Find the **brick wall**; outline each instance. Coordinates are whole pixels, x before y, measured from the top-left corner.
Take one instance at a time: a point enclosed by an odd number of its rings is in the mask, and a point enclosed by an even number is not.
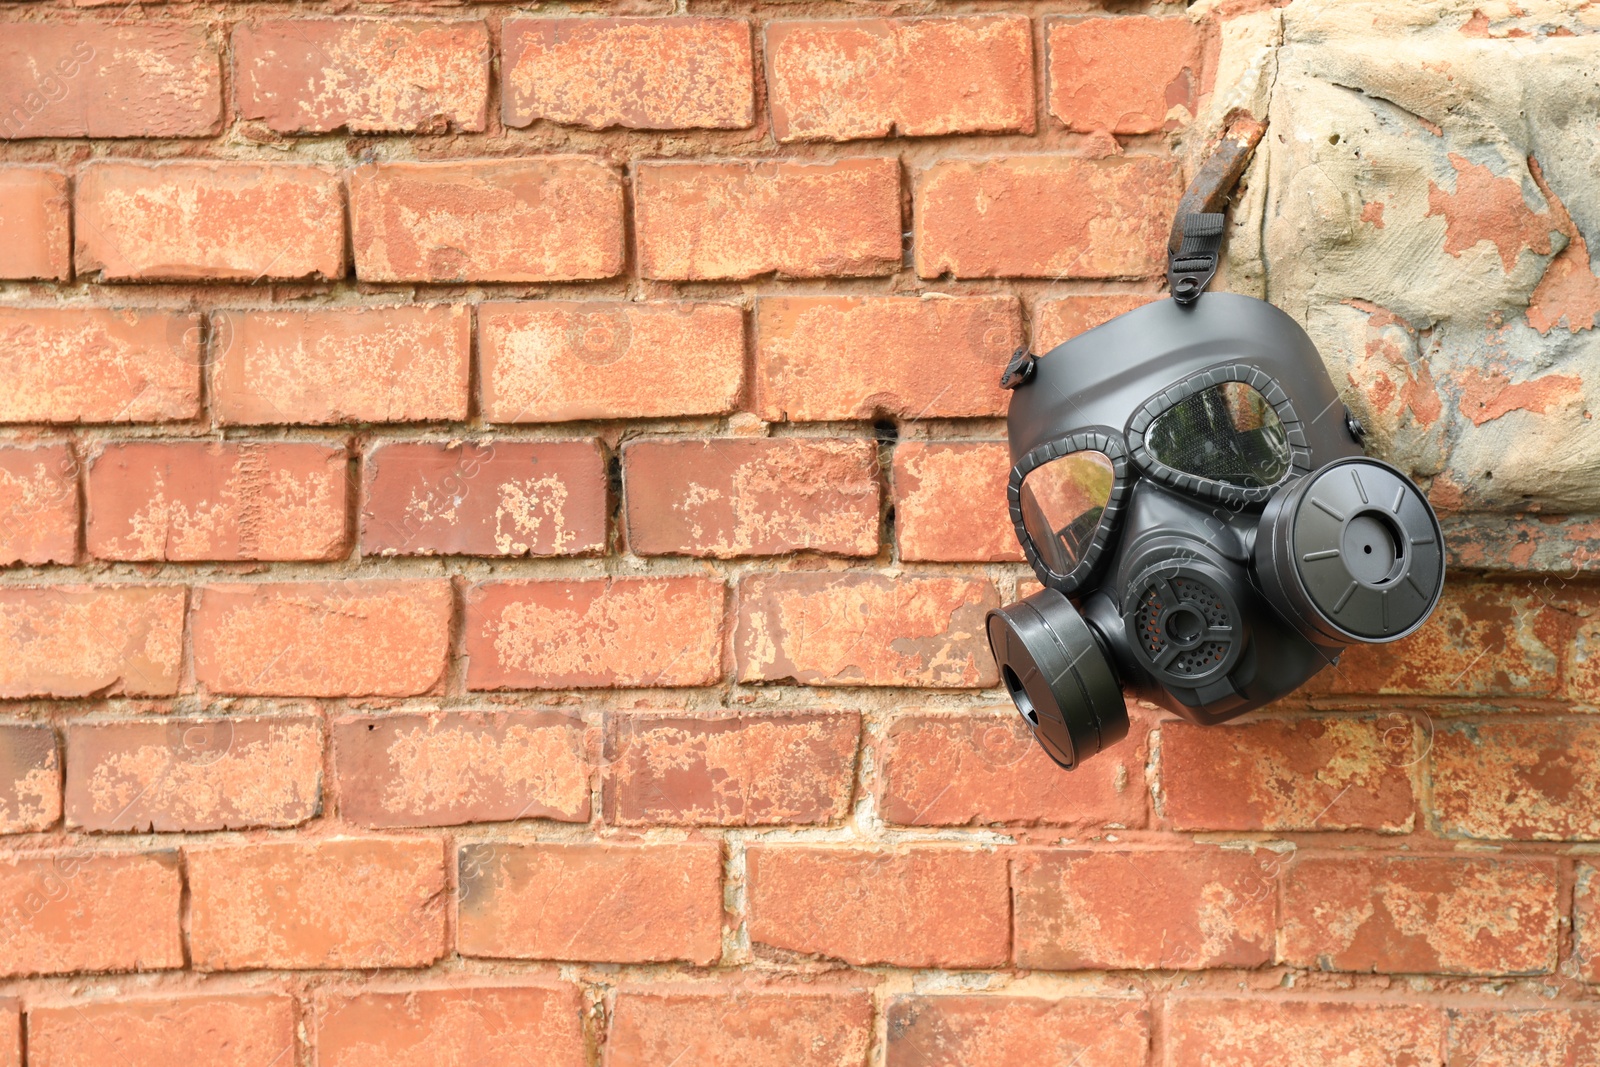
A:
[[[0,8],[0,993],[0,1066],[681,1065],[1466,1065],[1600,1064],[1600,668],[1600,589],[1582,579],[1600,555],[1588,388],[1600,294],[1582,237],[1600,232],[1590,184],[1599,9],[1578,0],[1148,4],[1042,2],[473,4],[148,4],[21,0]],[[1131,740],[1068,776],[1049,764],[1006,703],[981,634],[984,612],[1031,587],[1004,515],[1003,362],[1025,337],[1039,351],[1159,294],[1164,234],[1196,146],[1229,102],[1274,119],[1236,218],[1231,284],[1273,296],[1308,325],[1381,451],[1429,485],[1451,533],[1453,575],[1434,621],[1401,647],[1359,650],[1280,708],[1207,730],[1138,707]]]

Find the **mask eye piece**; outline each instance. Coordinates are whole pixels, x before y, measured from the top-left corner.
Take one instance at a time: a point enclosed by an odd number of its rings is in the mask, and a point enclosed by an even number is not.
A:
[[[1152,457],[1176,471],[1229,485],[1250,488],[1275,486],[1289,471],[1292,455],[1285,427],[1268,399],[1248,383],[1229,380],[1193,393],[1158,416],[1146,432],[1145,445]]]
[[[1069,574],[1083,559],[1102,523],[1115,485],[1115,476],[1112,460],[1098,451],[1081,451],[1054,459],[1030,471],[1022,483],[1020,496],[1024,526],[1043,563],[1056,574]]]

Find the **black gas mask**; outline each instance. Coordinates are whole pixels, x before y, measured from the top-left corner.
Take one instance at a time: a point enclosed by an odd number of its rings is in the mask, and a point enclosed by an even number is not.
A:
[[[1130,727],[1123,687],[1200,725],[1222,722],[1288,694],[1336,659],[1351,644],[1395,641],[1418,629],[1438,601],[1445,571],[1441,529],[1423,493],[1397,468],[1363,456],[1360,426],[1341,402],[1313,342],[1292,318],[1264,301],[1227,293],[1200,295],[1213,270],[1223,222],[1219,214],[1190,214],[1187,241],[1175,240],[1169,276],[1174,297],[1134,309],[1037,357],[1023,354],[1009,368],[1010,511],[1018,539],[1044,590],[988,615],[988,636],[1003,682],[1040,743],[1066,769],[1125,737]]]

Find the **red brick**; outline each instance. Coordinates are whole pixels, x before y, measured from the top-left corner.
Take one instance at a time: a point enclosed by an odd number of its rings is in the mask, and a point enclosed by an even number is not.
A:
[[[1118,134],[1136,134],[1175,129],[1194,115],[1201,86],[1201,29],[1182,15],[1175,17],[1120,16],[1046,20],[1050,113],[1072,130],[1083,132],[1102,130]]]
[[[1518,609],[1514,619],[1520,630],[1531,619],[1542,646],[1559,650],[1564,662],[1564,693],[1570,700],[1589,705],[1600,703],[1600,606],[1593,594],[1583,587],[1571,587],[1566,590],[1569,594],[1575,591],[1580,594],[1554,606],[1576,614],[1576,632],[1571,634],[1561,614],[1549,610],[1541,611],[1532,599],[1507,597]],[[1541,601],[1550,601],[1551,579],[1546,577],[1537,588],[1530,580],[1525,588]],[[1570,580],[1572,557],[1564,557],[1564,564],[1568,569],[1558,581],[1563,585]],[[1486,585],[1482,591],[1489,596],[1505,590]],[[1497,659],[1507,653],[1503,644],[1496,648]],[[1502,684],[1515,679],[1514,674],[1511,679],[1498,679]],[[1548,684],[1548,679],[1540,677],[1541,685]],[[1541,659],[1537,665],[1542,668],[1545,662]]]
[[[24,723],[0,723],[0,834],[9,834],[42,831],[54,825],[61,816],[61,765],[54,731],[47,725]],[[0,1065],[5,1065],[5,1057],[0,1054]]]
[[[1165,294],[1116,293],[1076,295],[1040,301],[1033,317],[1032,350],[1042,355],[1059,345],[1122,314],[1163,298]]]
[[[885,821],[899,825],[934,826],[1029,824],[1137,828],[1147,824],[1147,792],[1143,767],[1148,754],[1144,723],[1137,723],[1129,739],[1067,775],[1047,756],[1021,717],[1009,705],[1002,710],[972,714],[900,713],[888,725],[879,753],[880,811]]]
[[[564,302],[540,301],[520,303],[485,303],[479,307],[479,340],[482,362],[484,415],[492,422],[539,422],[725,414],[735,409],[744,390],[744,314],[737,306],[703,303]]]
[[[186,595],[182,587],[118,585],[59,585],[7,588],[0,592],[0,645],[8,653],[0,662],[0,698],[79,698],[93,695],[162,696],[177,693]]]
[[[740,682],[789,681],[804,685],[901,686],[936,688],[984,688],[996,684],[997,674],[984,634],[985,613],[999,605],[998,593],[988,580],[953,577],[892,577],[878,574],[792,573],[745,577],[741,582],[735,648]]]
[[[856,556],[875,556],[879,547],[880,491],[877,442],[870,440],[804,439],[674,439],[635,440],[624,446],[623,463],[629,548],[638,555],[681,555],[722,558],[807,551]]]
[[[721,825],[742,826],[831,823],[845,819],[851,805],[860,717],[857,713],[803,713],[759,714],[738,712],[704,716],[622,713],[612,716],[607,735],[605,793],[606,821],[614,825]]]
[[[957,159],[938,162],[919,175],[916,194],[916,268],[919,276],[1078,278],[1150,277],[1164,270],[1166,238],[1181,189],[1176,165],[1163,159],[1132,157],[1092,160],[1059,155],[1034,155],[977,159]]]
[[[369,580],[294,583],[216,584],[202,587],[193,617],[194,670],[197,681],[213,693],[306,696],[402,696],[426,693],[440,682],[445,672],[453,598],[447,580]]]
[[[482,21],[297,18],[264,20],[238,25],[232,33],[234,95],[240,118],[264,121],[269,128],[288,133],[316,133],[344,129],[354,133],[485,129],[491,52],[487,29]]]
[[[69,564],[75,562],[79,511],[77,489],[77,463],[70,444],[35,446],[0,446],[0,565],[60,563]]]
[[[1448,835],[1497,840],[1595,840],[1600,836],[1600,726],[1581,719],[1561,721],[1442,722],[1432,726],[1431,767],[1433,806],[1440,831]]]
[[[69,722],[65,728],[67,774],[65,807],[68,827],[97,831],[196,831],[297,825],[316,815],[320,809],[323,749],[322,722],[318,716],[299,716],[137,720],[118,722]]]
[[[427,966],[447,953],[445,849],[436,839],[386,837],[379,839],[328,839],[303,843],[278,842],[192,849],[186,854],[190,895],[190,947],[193,967],[198,971]]]
[[[722,581],[700,577],[487,582],[471,587],[466,598],[467,685],[474,690],[515,688],[546,689],[641,686],[672,687],[712,685],[722,677],[722,627],[725,591]]]
[[[314,424],[457,421],[467,417],[471,330],[470,312],[465,306],[428,305],[363,309],[285,310],[213,314],[213,332],[226,339],[215,358],[214,403],[219,420],[228,424]]]
[[[474,957],[620,962],[686,961],[706,966],[720,959],[723,917],[721,847],[716,843],[644,845],[483,843],[461,845],[458,937],[460,955]]]
[[[902,561],[1020,562],[1024,558],[1011,522],[1007,494],[1012,463],[1006,442],[908,442],[896,446],[893,470],[896,539]]]
[[[272,995],[189,996],[76,1003],[60,1007],[32,1007],[28,1013],[29,1063],[35,1067],[161,1067],[179,1060],[197,1067],[262,1067],[296,1062],[296,1003],[290,996]]]
[[[340,815],[346,821],[373,827],[431,826],[530,819],[587,822],[590,816],[590,765],[585,724],[573,713],[560,711],[462,711],[355,716],[338,719],[333,728]]]
[[[1007,1067],[1027,1063],[1071,1065],[1075,1067],[1136,1067],[1145,1063],[1150,1040],[1151,1014],[1142,1002],[1107,998],[970,995],[896,996],[888,1005],[886,1067]]]
[[[997,853],[920,846],[891,854],[834,848],[759,845],[747,851],[748,930],[751,942],[790,952],[839,959],[856,966],[882,964],[906,967],[989,968],[1005,966],[1010,940],[1006,857]]]
[[[507,18],[502,24],[504,58],[502,72],[503,122],[509,127],[525,127],[538,120],[597,129],[624,127],[639,129],[744,128],[754,123],[752,36],[747,20],[732,18]]]
[[[216,132],[223,116],[219,58],[205,26],[166,21],[128,20],[118,23],[73,20],[64,22],[9,22],[0,53],[0,138],[81,137],[200,137]]]
[[[1449,1049],[1447,1061],[1452,1067],[1519,1067],[1523,1065],[1561,1065],[1565,1067],[1589,1067],[1600,1062],[1600,1012],[1590,1008],[1566,1009],[1549,1008],[1454,1009],[1449,1012]]]
[[[67,279],[71,272],[68,187],[65,173],[53,168],[32,166],[2,166],[0,170],[0,249],[0,279]]]
[[[1522,698],[1553,696],[1560,692],[1559,649],[1572,640],[1562,613],[1546,603],[1549,596],[1514,584],[1470,582],[1446,583],[1441,600],[1428,621],[1412,636],[1391,644],[1353,646],[1345,650],[1335,666],[1324,669],[1304,690],[1307,694],[1396,694],[1464,697],[1511,696]]]
[[[88,461],[86,547],[93,557],[118,560],[326,560],[343,555],[347,544],[346,471],[349,458],[343,449],[303,442],[139,442],[110,443]]]
[[[462,282],[471,281],[529,282],[610,278],[623,269],[623,187],[616,170],[595,159],[577,156],[545,156],[523,159],[371,164],[349,173],[352,237],[357,277],[364,281]]]
[[[1197,846],[1181,851],[1038,851],[1014,859],[1016,962],[1021,967],[1046,970],[1123,969],[1194,970],[1215,967],[1257,967],[1271,961],[1275,929],[1275,856]]]
[[[1280,960],[1291,965],[1333,970],[1484,975],[1547,973],[1555,969],[1559,903],[1555,860],[1426,856],[1355,856],[1340,854],[1302,857],[1288,867],[1283,879]]]
[[[1574,949],[1573,955],[1580,976],[1589,983],[1600,982],[1600,872],[1592,863],[1579,863],[1576,868],[1573,906]]]
[[[105,281],[298,279],[308,277],[337,278],[344,275],[344,209],[338,177],[331,168],[309,165],[217,161],[150,163],[96,161],[78,171],[75,189],[76,268],[81,275],[97,271]]]
[[[766,56],[775,134],[779,141],[830,140],[988,132],[1034,132],[1032,23],[1025,15],[898,19],[859,19],[835,21],[771,21],[766,27]]]
[[[199,412],[200,366],[198,315],[168,312],[56,307],[57,308],[0,308],[0,375],[9,385],[0,394],[0,422],[79,423],[158,422],[193,418]]]
[[[822,297],[764,297],[757,309],[759,412],[768,421],[817,421],[872,418],[881,414],[903,419],[990,416],[1005,414],[1008,395],[997,383],[1011,353],[1022,341],[1020,310],[1015,297]],[[930,373],[930,354],[938,353],[938,373]]]
[[[317,1060],[319,1067],[366,1067],[376,1061],[394,1067],[484,1067],[488,1064],[538,1064],[544,1067],[584,1067],[588,1063],[583,1025],[584,1007],[577,985],[564,984],[484,985],[322,994],[317,1015]]]
[[[1256,996],[1248,999],[1176,997],[1168,1008],[1166,1067],[1329,1067],[1443,1067],[1445,1027],[1442,1013],[1433,1006],[1375,1001],[1305,1001]]]
[[[1362,829],[1401,833],[1415,828],[1415,774],[1426,756],[1427,737],[1410,716],[1396,714],[1375,717],[1343,715],[1295,720],[1260,720],[1214,728],[1167,721],[1161,725],[1160,766],[1162,808],[1171,827],[1178,830],[1239,830],[1304,831]]]
[[[625,986],[617,993],[605,1046],[604,1067],[642,1067],[680,1062],[705,1067],[855,1067],[864,1063],[872,1042],[872,1003],[870,993],[855,989],[737,987],[707,991],[703,986],[654,988]]]
[[[900,176],[898,161],[892,158],[854,158],[820,163],[774,160],[721,163],[639,163],[635,173],[635,208],[639,266],[644,277],[665,280],[740,279],[773,274],[796,277],[888,275],[899,270],[902,259]]]
[[[79,849],[0,853],[0,963],[0,977],[116,971],[143,971],[178,968],[184,965],[180,917],[181,878],[178,852],[100,853]]]
[[[492,439],[480,444],[453,442],[399,442],[382,445],[368,452],[365,465],[362,546],[365,555],[466,555],[510,557],[596,554],[604,551],[607,543],[609,487],[606,459],[597,439],[529,442]]]
[[[22,1027],[19,1002],[10,998],[0,998],[0,1067],[22,1067]]]

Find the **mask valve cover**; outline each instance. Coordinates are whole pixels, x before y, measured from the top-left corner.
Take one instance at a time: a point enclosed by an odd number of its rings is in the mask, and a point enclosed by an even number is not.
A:
[[[1127,604],[1123,617],[1129,644],[1138,651],[1146,670],[1170,688],[1200,691],[1199,704],[1209,698],[1209,686],[1221,682],[1219,696],[1233,696],[1234,689],[1225,679],[1242,654],[1244,641],[1239,609],[1228,589],[1228,580],[1200,561],[1168,561],[1146,568],[1129,587],[1137,593]]]

